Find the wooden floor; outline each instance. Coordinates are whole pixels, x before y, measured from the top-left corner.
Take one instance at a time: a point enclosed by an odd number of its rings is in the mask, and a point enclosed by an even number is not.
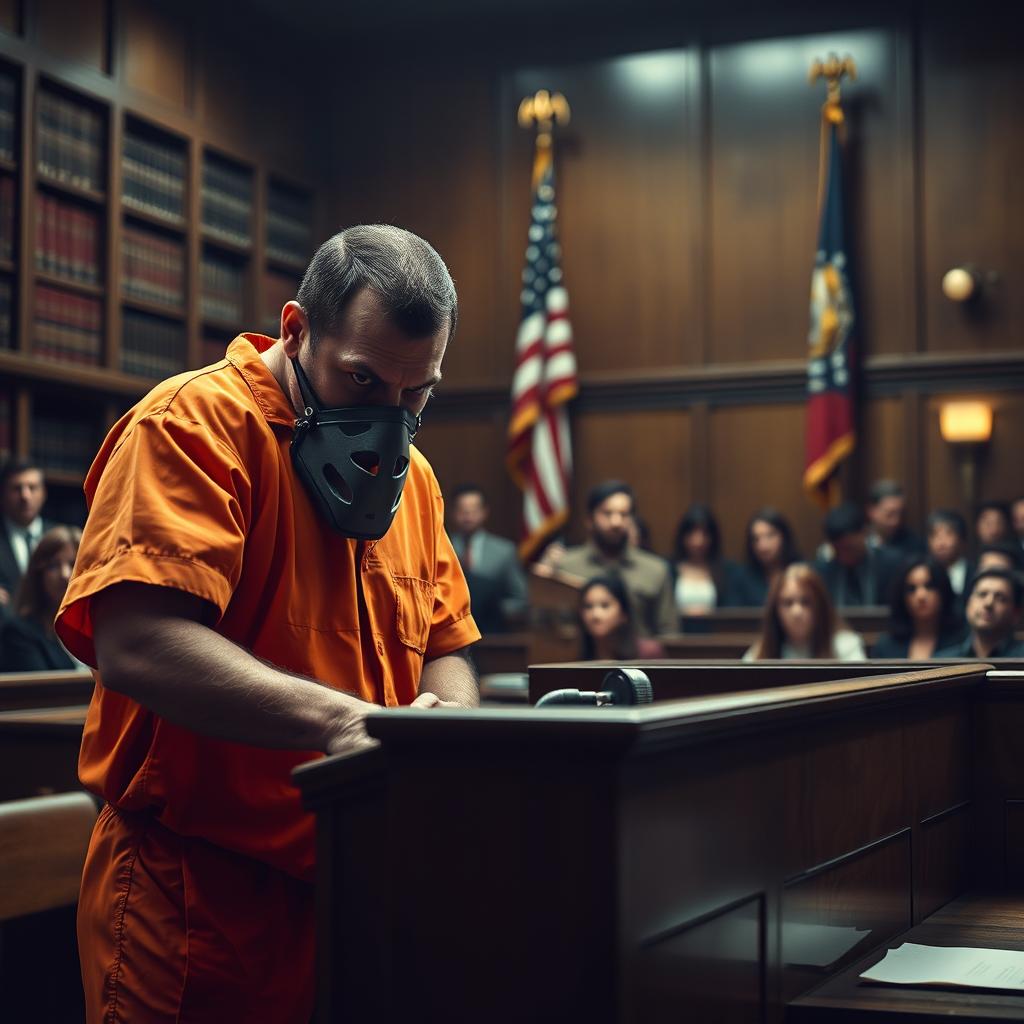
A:
[[[828,1024],[877,1021],[881,1024],[921,1024],[946,1021],[969,1020],[976,1023],[1024,1019],[1024,994],[878,985],[860,981],[858,976],[883,958],[888,950],[907,942],[937,946],[957,946],[1006,949],[1024,951],[1024,893],[1006,894],[969,894],[952,901],[917,926],[895,937],[843,972],[788,1005],[786,1022]]]

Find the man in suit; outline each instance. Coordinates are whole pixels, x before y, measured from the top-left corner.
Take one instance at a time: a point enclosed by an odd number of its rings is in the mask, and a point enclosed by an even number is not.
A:
[[[900,558],[923,553],[925,545],[919,536],[912,532],[906,525],[906,500],[903,486],[894,480],[878,480],[871,486],[866,512],[870,525],[867,544],[873,548],[884,547]]]
[[[29,557],[43,534],[52,524],[43,520],[40,514],[46,499],[46,490],[42,470],[29,459],[12,459],[0,471],[0,575],[0,615],[8,610],[15,591],[28,565]]]
[[[1024,658],[1024,642],[1016,640],[1014,632],[1024,601],[1024,584],[1012,573],[1002,569],[986,569],[976,575],[970,585],[966,608],[966,617],[971,632],[963,642],[937,651],[936,657],[965,658]]]
[[[616,575],[620,577],[633,604],[638,635],[644,637],[670,635],[679,631],[679,619],[674,600],[670,565],[665,559],[634,546],[629,539],[635,513],[634,494],[629,484],[619,480],[608,480],[596,486],[588,493],[586,523],[588,542],[568,549],[554,543],[547,548],[534,571],[543,574],[544,569],[556,569],[584,580],[606,575]]]
[[[523,616],[527,603],[527,586],[514,543],[484,529],[489,515],[489,507],[483,490],[477,485],[465,485],[456,489],[449,502],[451,527],[450,536],[469,586],[474,618],[483,633],[501,631],[513,621]]]
[[[829,511],[824,524],[825,533],[834,553],[833,559],[827,561],[819,559],[815,564],[837,608],[867,606],[888,604],[890,584],[899,564],[899,558],[885,547],[869,547],[867,540],[867,520],[861,506],[845,501]]]

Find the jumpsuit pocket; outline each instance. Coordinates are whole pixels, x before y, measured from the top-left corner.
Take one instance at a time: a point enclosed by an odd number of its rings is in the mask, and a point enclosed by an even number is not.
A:
[[[416,577],[400,576],[392,576],[395,590],[397,634],[400,641],[422,655],[426,652],[432,618],[436,584]]]

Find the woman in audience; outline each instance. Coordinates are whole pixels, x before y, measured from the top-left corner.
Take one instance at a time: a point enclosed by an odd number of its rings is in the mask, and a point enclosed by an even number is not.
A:
[[[744,661],[767,659],[798,659],[819,658],[849,661],[865,660],[865,651],[860,637],[839,622],[821,577],[806,563],[793,563],[782,571],[772,584],[766,601],[761,638],[742,656]]]
[[[610,575],[596,577],[587,582],[579,593],[579,621],[581,637],[581,659],[621,661],[640,657],[649,658],[664,657],[664,651],[656,639],[639,637],[634,625],[629,596],[619,576]]]
[[[676,572],[675,595],[676,605],[681,617],[708,616],[716,608],[732,603],[728,583],[736,568],[726,564],[720,556],[720,531],[716,520],[708,505],[692,504],[677,527],[672,561]]]
[[[738,568],[732,588],[732,597],[735,604],[747,607],[760,607],[764,604],[771,585],[786,567],[800,559],[788,521],[775,509],[766,506],[753,515],[747,526],[746,535],[747,564]]]
[[[937,650],[956,644],[963,638],[965,626],[957,612],[957,600],[946,571],[938,561],[928,556],[919,556],[906,562],[893,582],[889,631],[874,644],[870,653],[872,658],[907,658],[918,660],[931,658]]]
[[[3,652],[3,668],[8,672],[84,669],[64,648],[55,634],[53,622],[71,576],[82,531],[76,527],[58,526],[46,532],[35,547],[13,602],[14,617],[5,622],[0,648]]]

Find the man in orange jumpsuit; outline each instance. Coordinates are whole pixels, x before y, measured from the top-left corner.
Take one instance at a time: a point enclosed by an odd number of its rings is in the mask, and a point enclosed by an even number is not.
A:
[[[320,754],[355,751],[370,744],[363,727],[367,713],[383,706],[476,705],[477,681],[464,650],[478,638],[463,576],[444,529],[440,487],[424,458],[410,445],[457,321],[455,286],[437,252],[415,235],[387,226],[361,226],[334,235],[313,256],[296,298],[282,309],[279,339],[244,334],[231,343],[223,362],[163,382],[113,427],[86,479],[89,519],[56,629],[70,651],[98,670],[79,762],[83,783],[107,800],[94,832],[83,876],[78,928],[88,1022],[306,1023],[312,1011],[314,827],[290,780],[291,768]]]

